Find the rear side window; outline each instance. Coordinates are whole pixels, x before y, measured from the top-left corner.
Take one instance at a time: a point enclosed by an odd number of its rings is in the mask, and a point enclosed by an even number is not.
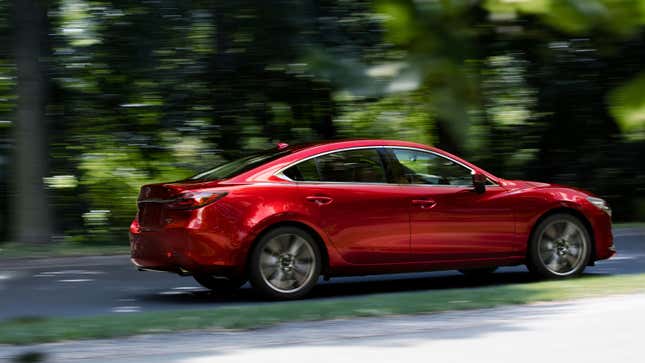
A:
[[[385,171],[383,167],[379,153],[376,149],[357,149],[327,154],[311,159],[302,162],[284,171],[284,174],[291,179],[298,181],[348,182],[365,183],[386,183]]]
[[[286,176],[293,180],[298,181],[320,181],[320,175],[318,171],[315,159],[309,159],[287,169],[282,173]]]

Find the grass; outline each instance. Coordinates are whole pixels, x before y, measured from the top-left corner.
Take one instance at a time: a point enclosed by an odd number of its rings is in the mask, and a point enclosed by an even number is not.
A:
[[[117,245],[100,245],[98,244],[92,245],[76,243],[62,243],[40,244],[29,245],[13,243],[0,244],[0,260],[5,259],[32,258],[63,257],[94,256],[106,255],[129,254],[129,244]]]
[[[612,229],[631,228],[645,228],[645,222],[622,222],[618,223],[613,223],[612,227],[614,228]]]
[[[502,305],[521,304],[640,292],[645,292],[645,274],[612,276],[588,276],[577,279],[470,288],[379,294],[320,300],[311,300],[225,307],[209,310],[138,313],[130,315],[116,315],[76,318],[48,318],[28,317],[0,322],[0,344],[30,344],[56,341],[101,338],[109,338],[141,334],[164,333],[200,329],[252,329],[285,322],[324,320],[345,318],[434,313],[439,311],[489,308]]]

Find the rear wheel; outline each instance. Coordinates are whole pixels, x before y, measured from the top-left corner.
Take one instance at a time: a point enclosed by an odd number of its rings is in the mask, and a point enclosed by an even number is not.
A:
[[[193,277],[198,283],[204,287],[217,292],[231,292],[239,288],[246,283],[246,280],[240,279],[233,279],[222,277],[217,277],[212,275],[204,274],[193,275]]]
[[[305,230],[295,227],[279,227],[265,234],[257,244],[252,252],[250,264],[250,279],[252,286],[268,297],[280,299],[295,299],[303,297],[314,287],[318,280],[321,269],[321,254],[318,245],[313,237]]]
[[[591,239],[586,228],[577,217],[567,214],[556,214],[547,218],[538,225],[531,237],[529,245],[529,253],[527,267],[533,272],[547,278],[564,278],[578,275],[582,273],[589,261],[591,253]]]

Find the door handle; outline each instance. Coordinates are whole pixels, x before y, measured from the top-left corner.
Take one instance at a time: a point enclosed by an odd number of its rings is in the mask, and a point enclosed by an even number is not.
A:
[[[412,199],[412,204],[416,206],[420,206],[423,209],[428,209],[433,207],[437,204],[434,200],[430,199],[414,199],[413,201]]]
[[[313,196],[308,196],[305,198],[307,201],[316,203],[318,205],[326,205],[330,204],[333,200],[333,198],[326,196],[315,195]]]

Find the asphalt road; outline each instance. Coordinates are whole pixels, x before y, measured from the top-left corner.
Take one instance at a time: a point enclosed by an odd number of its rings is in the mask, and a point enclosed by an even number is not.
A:
[[[139,272],[134,269],[127,256],[112,256],[14,261],[0,261],[0,320],[22,317],[61,316],[82,316],[102,314],[123,314],[150,311],[209,308],[239,304],[271,304],[261,300],[247,285],[232,295],[219,295],[202,288],[189,277],[181,277],[167,273]],[[455,271],[340,278],[320,283],[311,294],[311,299],[325,299],[343,296],[404,291],[443,289],[524,282],[533,280],[524,266],[503,268],[483,281],[470,280]],[[622,229],[614,232],[618,255],[608,261],[601,261],[586,270],[586,274],[622,274],[645,273],[645,229]]]

